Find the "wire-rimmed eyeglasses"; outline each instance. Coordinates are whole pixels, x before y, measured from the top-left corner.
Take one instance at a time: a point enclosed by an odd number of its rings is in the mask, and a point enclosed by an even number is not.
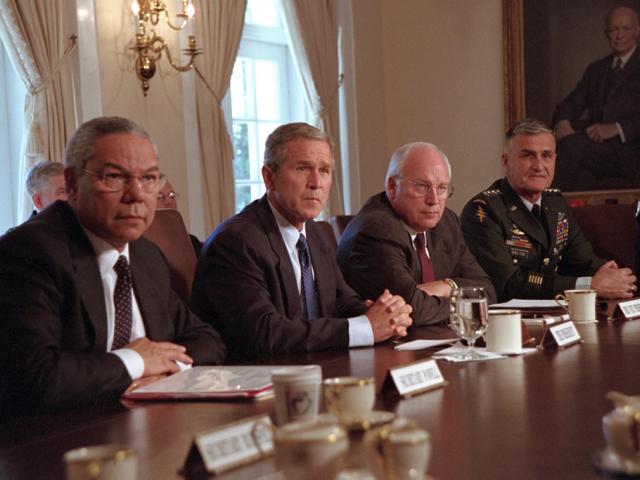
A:
[[[429,183],[420,182],[403,177],[399,175],[396,175],[397,178],[410,184],[412,194],[417,197],[423,197],[427,195],[433,190],[439,198],[448,198],[452,196],[454,191],[454,187],[450,185],[446,185],[442,184],[435,186]]]
[[[99,173],[86,169],[82,171],[95,177],[108,189],[112,191],[122,191],[134,178],[138,181],[142,190],[147,193],[155,193],[165,185],[167,179],[165,175],[158,172],[151,172],[138,176],[134,176],[126,173],[118,172]]]

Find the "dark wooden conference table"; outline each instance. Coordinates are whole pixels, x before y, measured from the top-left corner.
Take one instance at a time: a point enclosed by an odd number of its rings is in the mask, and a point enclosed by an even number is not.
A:
[[[448,385],[407,399],[387,395],[379,396],[376,407],[410,418],[430,432],[433,447],[429,475],[438,479],[575,479],[599,478],[589,459],[591,454],[604,446],[600,418],[613,407],[603,398],[607,391],[616,390],[629,394],[640,394],[640,321],[601,322],[577,327],[585,342],[562,350],[546,350],[524,356],[474,363],[438,363]],[[93,444],[118,443],[133,447],[138,451],[141,479],[178,479],[195,434],[253,415],[270,414],[275,421],[273,399],[254,402],[142,402],[93,407],[23,419],[0,432],[0,479],[64,478],[63,453],[70,449]],[[321,364],[324,378],[345,375],[374,376],[379,388],[389,368],[429,357],[435,350],[398,352],[389,342],[372,348],[353,349],[349,351],[281,356],[263,361],[275,364]],[[217,478],[254,479],[276,470],[271,458],[224,474]],[[410,338],[451,338],[453,333],[444,327],[422,327],[414,330]],[[350,467],[358,467],[369,460],[362,455],[349,456]]]

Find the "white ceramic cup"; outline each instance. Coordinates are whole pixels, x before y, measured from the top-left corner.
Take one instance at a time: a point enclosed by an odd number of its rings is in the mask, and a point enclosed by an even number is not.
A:
[[[136,451],[125,446],[108,444],[83,447],[68,451],[64,454],[64,458],[67,480],[136,480],[138,471],[137,456]]]
[[[375,403],[376,392],[374,379],[370,377],[336,377],[324,380],[323,385],[324,396],[327,410],[343,421],[356,421],[364,419],[369,412],[371,412]]]
[[[605,439],[610,450],[611,450],[621,457],[626,458],[638,455],[638,451],[636,447],[640,438],[638,438],[638,426],[634,416],[636,412],[630,411],[625,408],[616,408],[602,418],[602,426]]]
[[[596,289],[573,289],[571,290],[565,290],[564,295],[560,294],[556,295],[555,299],[560,304],[559,300],[566,300],[570,318],[573,321],[577,323],[582,322],[591,322],[596,320]]]
[[[431,452],[430,436],[428,432],[415,426],[412,422],[405,419],[399,418],[389,425],[381,429],[379,435],[378,450],[381,455],[381,461],[384,478],[392,480],[423,480],[429,464]]]
[[[313,420],[289,423],[277,429],[274,435],[274,443],[276,463],[286,479],[296,480],[304,478],[334,478],[344,466],[344,455],[349,447],[349,440],[346,430],[341,426],[337,424],[335,417],[328,415],[322,415]]]
[[[520,353],[522,350],[522,336],[521,313],[519,310],[496,310],[488,311],[489,319],[487,329],[485,333],[486,346],[488,351],[498,353]]]
[[[283,425],[293,421],[314,419],[319,412],[322,371],[320,365],[307,365],[303,366],[289,367],[277,369],[272,372],[272,382],[275,395],[276,415],[278,424]]]

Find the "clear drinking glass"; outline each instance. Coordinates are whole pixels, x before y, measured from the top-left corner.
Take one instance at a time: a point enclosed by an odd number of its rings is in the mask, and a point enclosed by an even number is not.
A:
[[[488,309],[486,291],[481,287],[461,287],[453,290],[450,301],[450,313],[449,326],[457,335],[467,341],[468,350],[458,356],[459,359],[468,360],[473,360],[483,358],[474,349],[474,345],[477,338],[483,335],[487,326],[487,315]]]

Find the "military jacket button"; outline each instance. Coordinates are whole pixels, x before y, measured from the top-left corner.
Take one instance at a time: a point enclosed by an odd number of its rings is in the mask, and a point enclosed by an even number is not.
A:
[[[548,257],[547,257],[543,259],[543,264],[546,265],[544,266],[549,265],[550,261]]]

